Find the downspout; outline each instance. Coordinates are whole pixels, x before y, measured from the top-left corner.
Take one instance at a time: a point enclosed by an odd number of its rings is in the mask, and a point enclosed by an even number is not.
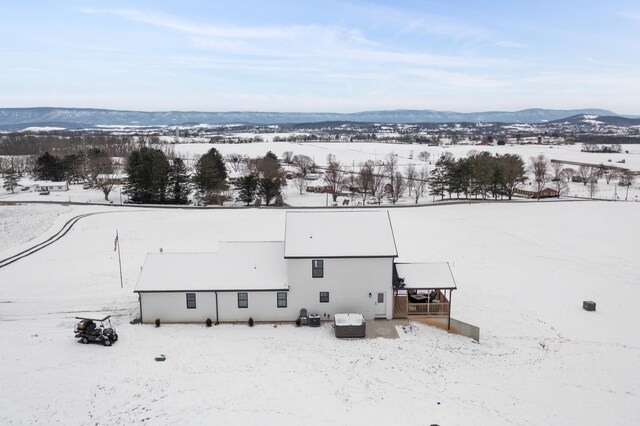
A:
[[[219,323],[218,303],[218,293],[219,292],[215,291],[216,307],[216,320],[215,325],[218,325]]]
[[[138,293],[139,299],[140,316],[141,324],[143,323],[142,310],[141,293]]]

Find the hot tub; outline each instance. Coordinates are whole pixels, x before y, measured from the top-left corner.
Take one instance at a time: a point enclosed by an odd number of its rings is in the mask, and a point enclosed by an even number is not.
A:
[[[335,336],[339,338],[361,338],[365,337],[366,325],[363,315],[359,314],[350,313],[348,314],[335,314],[334,316]]]

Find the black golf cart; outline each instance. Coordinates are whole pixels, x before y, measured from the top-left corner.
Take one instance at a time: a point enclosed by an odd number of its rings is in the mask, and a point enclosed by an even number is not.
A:
[[[113,342],[118,341],[118,336],[116,332],[112,327],[110,321],[110,316],[107,316],[102,319],[96,319],[77,317],[75,318],[80,320],[75,326],[74,330],[76,338],[79,338],[81,343],[87,344],[91,342],[101,343],[106,346],[111,346]],[[105,328],[105,322],[107,323]]]

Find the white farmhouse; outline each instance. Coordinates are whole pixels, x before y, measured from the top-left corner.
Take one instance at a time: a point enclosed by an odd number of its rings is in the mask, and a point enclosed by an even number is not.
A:
[[[367,319],[405,317],[410,313],[418,315],[449,315],[450,307],[445,294],[447,288],[449,297],[455,286],[447,263],[436,281],[430,281],[419,273],[433,271],[433,265],[424,268],[427,264],[394,264],[398,254],[389,215],[383,211],[350,211],[346,212],[287,212],[284,241],[270,242],[221,242],[217,253],[155,253],[147,256],[134,292],[138,293],[142,322],[151,323],[158,319],[162,322],[203,322],[208,318],[216,322],[247,321],[250,317],[257,321],[294,321],[302,308],[325,319],[332,319],[336,313],[357,312]],[[402,275],[404,270],[409,271],[408,282]],[[436,301],[433,295],[434,288],[438,291]],[[428,290],[426,294],[419,294],[419,290]]]

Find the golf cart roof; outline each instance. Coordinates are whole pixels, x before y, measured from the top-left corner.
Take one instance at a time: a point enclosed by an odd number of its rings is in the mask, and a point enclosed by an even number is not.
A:
[[[80,317],[76,317],[76,319],[85,320],[89,320],[101,322],[105,321],[110,318],[110,315],[107,316],[101,319],[90,318]]]

